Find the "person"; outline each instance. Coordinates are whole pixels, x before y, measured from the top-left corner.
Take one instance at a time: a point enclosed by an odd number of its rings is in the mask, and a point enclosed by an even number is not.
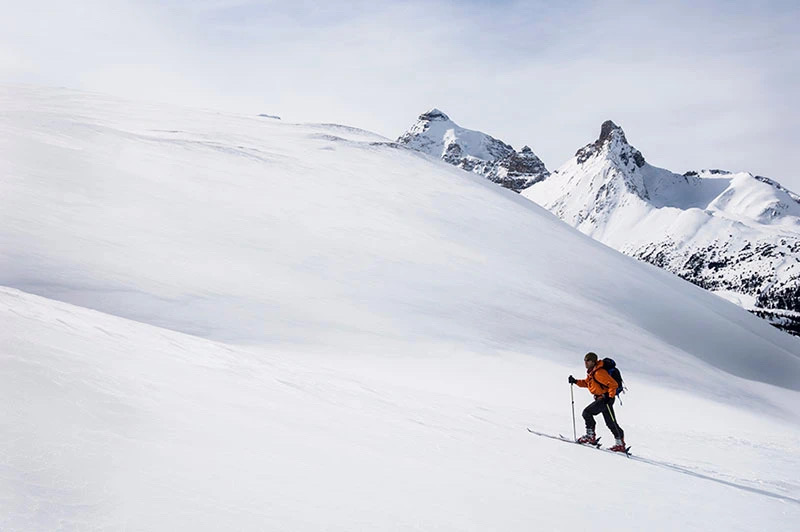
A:
[[[570,374],[569,379],[569,384],[576,384],[580,387],[587,388],[594,397],[594,401],[585,408],[582,414],[586,424],[586,434],[577,440],[580,443],[597,444],[597,439],[595,430],[596,424],[594,416],[602,413],[606,424],[616,439],[615,445],[611,447],[612,451],[626,452],[626,447],[624,439],[624,432],[617,422],[613,407],[618,386],[617,382],[603,367],[603,361],[598,359],[597,353],[589,352],[584,358],[587,375],[586,379],[576,379]]]

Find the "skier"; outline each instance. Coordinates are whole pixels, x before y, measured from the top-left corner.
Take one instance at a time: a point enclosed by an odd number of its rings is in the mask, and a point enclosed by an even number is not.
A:
[[[606,424],[616,439],[615,444],[611,449],[613,451],[626,452],[626,446],[624,440],[624,432],[617,423],[613,408],[615,397],[619,383],[603,368],[603,360],[598,361],[598,356],[592,352],[588,352],[584,358],[587,375],[586,379],[575,379],[571,374],[568,379],[570,384],[576,384],[580,387],[587,388],[594,396],[594,401],[585,408],[582,414],[586,425],[586,434],[578,439],[578,443],[596,444],[597,440],[595,430],[596,422],[593,416],[602,413]]]

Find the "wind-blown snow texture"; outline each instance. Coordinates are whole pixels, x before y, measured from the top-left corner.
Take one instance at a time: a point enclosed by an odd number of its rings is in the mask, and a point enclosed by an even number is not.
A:
[[[484,133],[463,128],[457,125],[438,109],[433,109],[419,116],[418,121],[398,139],[398,143],[441,159],[450,164],[482,176],[504,187],[518,192],[547,177],[549,173],[543,163],[527,145],[518,152],[509,145]]]
[[[335,125],[306,125],[128,102],[61,90],[2,87],[0,123],[0,286],[0,377],[0,430],[0,529],[316,530],[397,529],[487,530],[582,529],[602,506],[617,516],[615,530],[788,529],[800,516],[798,453],[800,368],[797,341],[726,301],[582,235],[527,199],[429,157],[395,147],[369,132]],[[525,426],[549,432],[571,432],[566,375],[582,371],[581,355],[588,349],[616,356],[631,390],[618,412],[635,452],[657,462],[643,463],[531,436]],[[591,398],[577,389],[578,407]],[[607,487],[616,497],[595,497]]]
[[[648,164],[640,152],[628,143],[621,128],[609,121],[603,124],[599,139],[578,151],[574,157],[545,180],[525,190],[523,195],[546,207],[570,225],[622,252],[666,269],[702,287],[716,292],[758,314],[787,331],[800,335],[800,198],[774,181],[747,173],[736,174],[719,170],[706,170],[679,175]]]

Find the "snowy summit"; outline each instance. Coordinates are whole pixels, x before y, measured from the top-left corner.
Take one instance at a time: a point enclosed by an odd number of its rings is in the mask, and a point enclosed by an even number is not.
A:
[[[460,127],[441,111],[435,108],[419,116],[418,121],[405,133],[399,137],[398,142],[410,148],[434,156],[462,169],[482,175],[491,181],[518,192],[543,179],[549,174],[544,164],[528,146],[524,146],[520,151],[515,151],[513,147],[484,133]]]
[[[523,195],[547,208],[566,222],[598,240],[627,254],[667,269],[690,281],[736,302],[790,332],[800,333],[800,198],[772,180],[747,173],[734,173],[718,170],[692,171],[682,175],[649,165],[642,154],[628,142],[622,128],[608,120],[601,126],[600,138],[577,151],[573,158],[547,178],[525,190]]]

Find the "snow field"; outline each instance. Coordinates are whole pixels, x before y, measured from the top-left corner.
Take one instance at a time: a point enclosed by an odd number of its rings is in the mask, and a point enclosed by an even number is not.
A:
[[[5,436],[0,444],[0,525],[4,530],[87,529],[234,529],[351,530],[355,528],[467,530],[544,528],[571,531],[596,518],[601,505],[619,516],[618,529],[707,530],[710,525],[731,530],[788,530],[800,513],[800,477],[796,458],[797,422],[704,399],[626,374],[632,389],[617,410],[635,454],[680,465],[695,473],[742,486],[738,488],[683,473],[529,435],[526,426],[548,431],[572,432],[567,374],[581,369],[579,353],[571,366],[543,362],[533,354],[428,352],[424,358],[346,357],[334,361],[328,355],[244,350],[4,289],[0,293],[2,320],[0,374],[6,397],[0,416]],[[798,394],[756,384],[753,393],[770,393],[788,414]],[[577,415],[590,396],[576,389]],[[611,438],[601,423],[601,436]]]
[[[797,521],[800,493],[797,455],[800,361],[797,341],[735,306],[665,272],[630,259],[577,232],[524,198],[427,156],[394,147],[366,131],[328,124],[304,125],[118,100],[61,90],[3,87],[0,93],[0,286],[0,388],[6,394],[0,408],[0,529],[261,530],[488,530],[576,530],[596,521],[600,502],[618,516],[620,530],[782,530]],[[659,462],[650,464],[534,437],[524,429],[571,433],[567,374],[579,375],[587,349],[618,360],[631,390],[618,414],[635,454]],[[586,391],[576,390],[577,414],[590,399]]]

